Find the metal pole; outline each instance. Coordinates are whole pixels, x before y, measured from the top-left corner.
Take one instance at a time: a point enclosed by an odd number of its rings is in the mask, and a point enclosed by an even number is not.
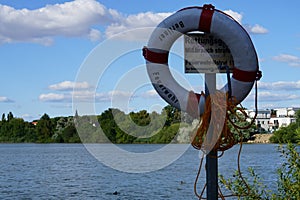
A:
[[[217,151],[211,151],[207,154],[206,159],[206,180],[207,186],[206,190],[207,194],[207,199],[210,200],[217,200],[218,198],[218,164]],[[216,74],[214,73],[205,73],[205,93],[207,97],[209,94],[213,94],[216,90]],[[207,136],[214,134],[212,133],[207,133]],[[210,140],[209,136],[206,139]]]

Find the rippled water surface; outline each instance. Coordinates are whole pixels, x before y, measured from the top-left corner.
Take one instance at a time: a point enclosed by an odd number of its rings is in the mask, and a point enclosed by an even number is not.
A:
[[[101,199],[105,200],[126,199],[177,199],[175,200],[197,199],[194,194],[193,190],[193,186],[199,163],[199,152],[190,148],[177,160],[169,166],[157,171],[137,174],[121,172],[110,168],[104,165],[96,159],[80,144],[0,144],[0,199]],[[241,161],[243,173],[247,176],[247,168],[251,166],[270,188],[276,187],[276,181],[277,177],[276,170],[280,165],[281,159],[276,145],[266,144],[251,144],[243,146]],[[224,154],[219,160],[219,172],[226,177],[230,177],[236,168],[236,161],[238,146],[235,146]],[[164,145],[119,145],[124,149],[131,150],[137,152],[144,152],[148,149],[151,150],[162,147]],[[199,189],[204,183],[206,173],[202,170],[199,185]]]

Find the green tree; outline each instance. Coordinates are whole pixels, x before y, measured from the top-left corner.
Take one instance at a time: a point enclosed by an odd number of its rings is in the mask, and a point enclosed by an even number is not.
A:
[[[7,116],[7,120],[8,122],[14,118],[13,114],[11,113],[13,112],[9,112]]]
[[[163,112],[165,112],[167,116],[167,118],[165,124],[167,126],[169,126],[173,123],[177,123],[181,121],[181,112],[177,109],[174,107],[170,105],[166,105],[168,106],[164,107]]]
[[[33,124],[29,122],[25,122],[24,133],[25,131],[24,142],[36,142],[37,140],[36,128],[34,124],[33,126]]]
[[[6,121],[1,121],[0,132],[0,141],[3,142],[10,142],[10,127],[8,122]]]
[[[151,120],[150,117],[149,113],[145,110],[142,110],[136,113],[132,112],[129,114],[131,118],[137,125],[141,126],[145,126],[149,124]]]
[[[36,129],[38,136],[38,142],[51,142],[51,138],[54,132],[54,127],[50,118],[49,115],[45,113],[40,119],[37,124]]]
[[[271,142],[276,143],[297,143],[298,141],[299,136],[299,132],[297,132],[297,124],[295,123],[291,123],[290,125],[286,127],[282,127],[273,133],[272,137],[270,139]]]
[[[75,125],[70,125],[66,127],[65,126],[64,130],[63,130],[61,135],[62,135],[63,142],[74,143],[80,143],[81,141],[77,133],[77,131]]]
[[[11,130],[11,138],[12,142],[24,142],[24,138],[26,134],[25,131],[25,123],[23,119],[19,118],[11,118],[9,122]]]
[[[0,121],[5,122],[6,121],[5,114],[3,112],[2,116],[2,120]]]
[[[36,140],[35,127],[30,123],[26,122],[21,118],[17,118],[13,116],[12,112],[9,112],[7,116],[9,120],[5,120],[5,114],[2,115],[2,120],[0,124],[0,142],[35,142]]]
[[[117,126],[115,121],[114,119],[114,115],[116,115],[116,113],[121,112],[121,111],[117,109],[113,109],[109,108],[111,109],[105,110],[99,117],[98,115],[98,120],[101,127],[104,133],[111,142],[115,143],[116,141],[117,130]]]
[[[246,116],[242,114],[239,112],[238,112],[234,115],[230,115],[230,120],[235,123],[233,124],[238,127],[248,127],[250,128],[241,129],[237,129],[229,122],[227,123],[229,128],[231,129],[229,130],[233,133],[236,140],[238,143],[241,139],[242,136],[244,142],[249,140],[251,136],[251,132],[255,132],[254,131],[256,128],[256,126],[254,122],[250,127],[250,123],[251,122],[247,121]]]

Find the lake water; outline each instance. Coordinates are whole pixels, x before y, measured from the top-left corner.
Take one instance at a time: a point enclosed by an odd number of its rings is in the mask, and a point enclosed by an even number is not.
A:
[[[197,199],[194,194],[193,190],[193,186],[199,163],[199,152],[190,147],[182,156],[170,165],[162,169],[156,171],[145,173],[129,173],[118,171],[104,165],[90,154],[82,144],[0,144],[0,199],[101,199],[106,200],[159,199],[177,199],[175,200]],[[252,167],[270,188],[275,188],[277,177],[276,170],[280,165],[282,161],[276,145],[270,144],[248,144],[243,146],[241,161],[242,170],[247,177],[247,167]],[[237,166],[236,161],[238,146],[236,146],[226,152],[219,160],[219,172],[226,177],[231,177]],[[164,145],[118,145],[122,148],[135,151],[144,151],[148,149],[160,148]],[[205,178],[205,172],[202,170],[199,185],[204,184]]]

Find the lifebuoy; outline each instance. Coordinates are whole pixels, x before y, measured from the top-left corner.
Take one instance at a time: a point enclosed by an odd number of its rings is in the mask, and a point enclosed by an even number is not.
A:
[[[258,79],[259,73],[258,58],[252,42],[248,34],[242,26],[231,17],[221,11],[217,10],[211,5],[205,5],[202,7],[190,7],[182,9],[167,18],[160,23],[152,33],[149,39],[147,46],[143,48],[143,55],[146,60],[147,72],[154,87],[160,96],[171,105],[194,116],[195,110],[193,109],[198,108],[197,113],[201,115],[204,111],[205,103],[205,96],[187,90],[178,84],[170,72],[168,64],[168,57],[170,49],[174,42],[183,34],[193,31],[199,31],[209,33],[225,42],[231,52],[235,64],[231,80],[231,89],[232,95],[236,98],[238,103],[244,100],[251,90],[255,81]],[[227,84],[220,90],[227,92],[228,90]]]

